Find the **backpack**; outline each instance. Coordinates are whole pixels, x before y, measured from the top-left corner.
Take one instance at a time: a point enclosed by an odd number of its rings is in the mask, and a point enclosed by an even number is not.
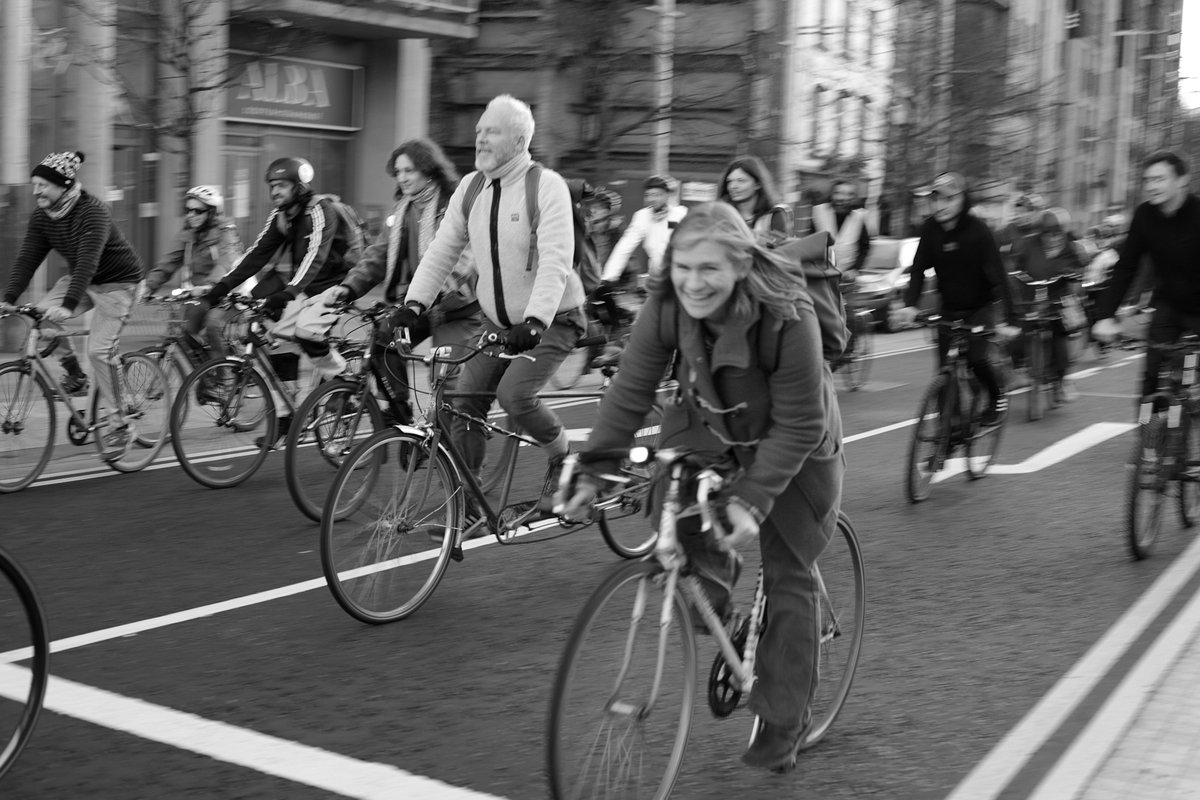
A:
[[[576,179],[567,181],[572,201],[572,212],[575,240],[572,264],[581,280],[585,294],[590,295],[600,283],[601,267],[594,242],[587,230],[586,213],[582,201],[585,181]],[[536,264],[538,255],[537,228],[540,221],[539,194],[540,180],[543,166],[535,161],[527,172],[525,178],[527,216],[530,228],[530,240],[527,267],[532,270]],[[468,218],[474,202],[483,189],[486,179],[482,172],[476,172],[463,197],[462,210],[464,221]]]
[[[310,206],[322,202],[326,202],[333,208],[341,222],[341,226],[345,233],[348,247],[342,257],[347,270],[356,266],[361,259],[370,242],[370,235],[368,227],[353,207],[341,200],[338,195],[330,194],[314,194]]]
[[[832,238],[827,232],[819,232],[804,237],[787,239],[773,249],[783,254],[797,280],[805,286],[813,304],[821,331],[823,356],[827,362],[837,361],[845,351],[849,338],[840,286],[841,273],[835,266],[832,251]],[[758,336],[758,360],[768,374],[778,369],[783,332],[781,325],[775,336]],[[665,343],[676,342],[676,325],[677,305],[672,301],[670,310],[665,304],[659,338]]]

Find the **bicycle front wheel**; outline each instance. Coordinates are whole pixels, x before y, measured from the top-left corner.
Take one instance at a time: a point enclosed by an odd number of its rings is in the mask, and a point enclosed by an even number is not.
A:
[[[185,381],[172,407],[170,431],[172,446],[185,472],[200,484],[212,488],[226,488],[238,485],[254,474],[266,458],[270,444],[274,442],[276,425],[275,408],[265,380],[251,365],[236,359],[222,359],[209,362],[193,371]]]
[[[943,413],[947,393],[951,390],[947,376],[939,373],[927,390],[919,409],[910,444],[906,482],[906,493],[912,504],[928,498],[933,477],[942,467],[949,450],[948,421]]]
[[[319,523],[326,497],[340,465],[355,446],[383,428],[381,411],[365,380],[334,379],[325,383],[309,394],[299,407],[286,437],[285,454],[285,473],[288,490],[297,507],[306,516]]]
[[[628,562],[612,572],[590,597],[577,618],[557,670],[548,721],[547,766],[554,800],[625,798],[632,800],[664,800],[669,796],[681,768],[692,719],[696,686],[696,641],[686,602],[679,588],[668,596],[666,574],[655,560]],[[669,624],[663,622],[669,610]]]
[[[155,460],[168,438],[170,409],[172,401],[167,377],[156,359],[143,353],[131,353],[121,356],[121,388],[122,416],[129,426],[131,440],[122,457],[107,462],[110,467],[120,472],[135,472],[143,469]],[[99,419],[102,412],[98,410],[95,419]]]
[[[45,468],[51,456],[54,445],[56,414],[53,394],[41,375],[28,370],[23,364],[15,362],[0,366],[0,494],[22,490],[32,484]]]
[[[1128,546],[1135,561],[1149,557],[1160,530],[1166,489],[1169,483],[1168,467],[1165,462],[1167,426],[1163,415],[1156,414],[1139,429],[1139,442],[1128,466],[1127,515]]]
[[[810,748],[824,738],[845,704],[852,685],[860,655],[864,629],[866,596],[865,573],[860,546],[852,525],[845,514],[840,513],[835,534],[819,558],[815,570],[818,580],[820,639],[818,683],[811,705],[812,725],[805,733],[801,749]]]
[[[1182,427],[1183,450],[1181,454],[1182,462],[1179,466],[1181,473],[1176,483],[1178,490],[1178,509],[1182,525],[1187,528],[1193,527],[1200,512],[1200,487],[1197,483],[1197,479],[1200,475],[1200,414],[1192,410],[1188,410],[1183,414]]]
[[[326,501],[321,521],[320,545],[323,571],[332,595],[345,611],[362,622],[377,624],[403,619],[415,612],[432,594],[446,570],[465,515],[462,481],[444,450],[430,451],[425,439],[389,427],[363,442],[342,462]]]
[[[978,423],[987,403],[986,395],[977,391],[973,396],[971,416],[973,431],[965,444],[965,460],[968,477],[973,480],[978,480],[985,476],[994,462],[999,449],[1002,436],[1007,420],[1006,416],[1001,418],[996,425],[983,427]]]
[[[41,709],[49,674],[49,637],[45,618],[32,583],[21,567],[4,552],[0,550],[0,779],[10,769],[31,736]]]
[[[657,532],[652,528],[646,515],[651,489],[658,474],[658,462],[642,465],[634,465],[627,462],[621,465],[621,472],[631,480],[610,503],[603,503],[598,519],[599,528],[606,543],[619,556],[629,559],[639,558],[648,554],[653,548],[657,539]],[[635,435],[635,444],[653,447],[659,443],[662,424],[662,405],[656,402]]]

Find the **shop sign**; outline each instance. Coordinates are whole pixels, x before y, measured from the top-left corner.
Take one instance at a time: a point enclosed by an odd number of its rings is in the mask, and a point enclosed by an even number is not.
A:
[[[337,130],[358,130],[362,128],[363,67],[299,59],[230,52],[230,63],[232,81],[227,93],[225,120]]]

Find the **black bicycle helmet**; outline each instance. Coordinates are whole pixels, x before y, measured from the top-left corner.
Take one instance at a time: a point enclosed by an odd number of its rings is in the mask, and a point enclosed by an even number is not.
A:
[[[265,181],[269,183],[275,180],[283,180],[295,183],[301,192],[308,191],[315,176],[315,171],[311,163],[305,159],[297,157],[283,157],[275,160],[271,163],[266,172]]]

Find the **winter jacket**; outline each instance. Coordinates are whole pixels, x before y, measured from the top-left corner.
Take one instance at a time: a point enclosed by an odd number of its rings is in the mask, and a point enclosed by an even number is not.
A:
[[[145,279],[148,289],[152,292],[156,291],[166,283],[182,268],[181,284],[204,285],[213,283],[229,272],[242,252],[241,241],[235,223],[224,217],[216,217],[211,224],[196,230],[185,227],[177,234],[172,249],[163,256],[155,267],[148,272]]]
[[[905,305],[915,307],[921,295],[926,270],[932,267],[935,271],[942,315],[956,319],[964,319],[997,301],[1003,304],[1004,320],[1015,325],[1016,319],[1011,290],[998,247],[990,230],[984,222],[965,208],[949,231],[932,216],[923,223],[905,298]]]

